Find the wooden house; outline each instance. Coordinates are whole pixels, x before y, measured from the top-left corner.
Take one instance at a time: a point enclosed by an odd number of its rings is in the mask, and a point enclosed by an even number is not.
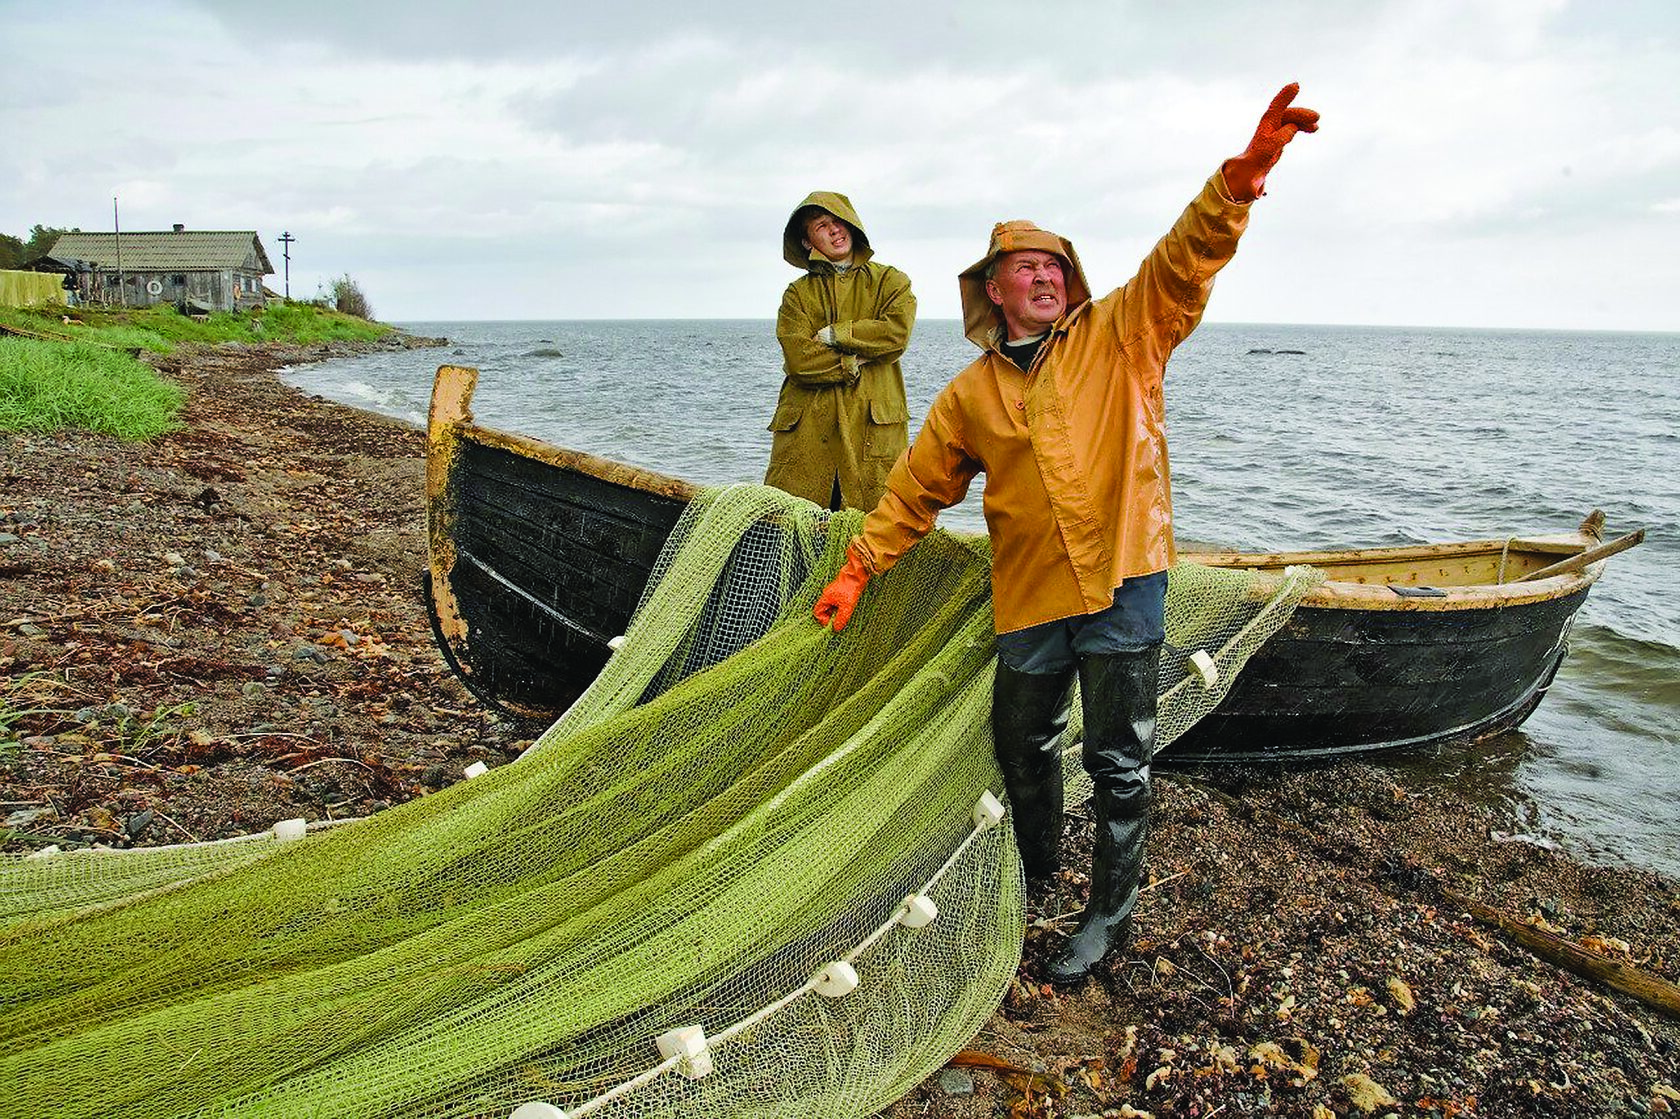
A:
[[[197,310],[238,310],[265,305],[263,278],[275,272],[255,231],[188,231],[178,223],[168,232],[98,233],[71,232],[61,235],[38,265],[76,276],[79,296],[89,302],[142,306],[166,302]]]

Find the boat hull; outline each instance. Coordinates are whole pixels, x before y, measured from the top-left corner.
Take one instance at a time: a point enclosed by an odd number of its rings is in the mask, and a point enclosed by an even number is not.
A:
[[[611,655],[610,641],[625,631],[664,544],[697,488],[683,481],[473,425],[469,408],[477,371],[444,366],[434,387],[427,470],[430,559],[426,594],[436,640],[452,668],[478,699],[503,712],[536,720],[552,720],[582,693]]]
[[[1515,604],[1438,611],[1349,609],[1303,603],[1285,626],[1252,656],[1220,704],[1173,743],[1163,762],[1258,761],[1430,746],[1480,738],[1517,727],[1542,699],[1566,653],[1568,631],[1589,590],[1583,585],[1572,593]]]

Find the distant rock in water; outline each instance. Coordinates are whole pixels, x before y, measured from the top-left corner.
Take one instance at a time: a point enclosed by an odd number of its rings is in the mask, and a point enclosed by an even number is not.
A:
[[[1304,355],[1307,351],[1296,349],[1280,349],[1273,352],[1280,355]]]
[[[1269,349],[1259,348],[1247,350],[1249,355],[1260,354],[1269,354],[1273,352]]]
[[[535,357],[558,358],[564,356],[560,349],[553,347],[538,347],[523,355],[527,357]]]

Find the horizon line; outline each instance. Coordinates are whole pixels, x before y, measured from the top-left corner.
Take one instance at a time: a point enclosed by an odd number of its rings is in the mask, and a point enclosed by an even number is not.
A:
[[[1446,324],[1338,323],[1204,320],[1198,328],[1215,327],[1289,327],[1321,329],[1516,332],[1570,334],[1610,334],[1677,335],[1680,329],[1613,327],[1580,327]],[[586,323],[727,322],[776,323],[775,316],[595,316],[589,317],[502,318],[431,318],[409,317],[380,320],[396,327],[404,323],[492,323],[501,324],[582,322]],[[917,323],[963,323],[960,317],[935,316],[918,316]]]

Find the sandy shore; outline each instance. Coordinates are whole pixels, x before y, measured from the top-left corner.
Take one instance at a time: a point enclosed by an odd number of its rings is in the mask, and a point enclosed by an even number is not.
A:
[[[391,420],[309,397],[281,384],[273,369],[330,355],[328,348],[226,347],[160,358],[159,367],[190,390],[181,431],[139,447],[88,434],[0,435],[0,713],[33,708],[0,744],[0,800],[13,853],[53,843],[161,844],[247,833],[284,818],[362,816],[461,779],[466,764],[511,761],[536,729],[502,722],[467,696],[435,652],[419,591],[425,549],[421,432]],[[1162,775],[1152,823],[1150,877],[1133,956],[1081,990],[1053,992],[1032,980],[1033,961],[1058,938],[1054,919],[1081,904],[1082,877],[1069,873],[1055,896],[1036,900],[1023,973],[964,1063],[945,1069],[888,1112],[894,1116],[1123,1115],[1628,1116],[1680,1109],[1680,1020],[1542,959],[1505,932],[1467,915],[1468,899],[1596,954],[1628,975],[1680,983],[1680,883],[1648,872],[1584,866],[1557,852],[1501,838],[1483,811],[1446,788],[1419,785],[1380,765],[1342,764],[1286,774],[1247,770]],[[1087,865],[1090,824],[1070,825],[1068,866]]]

